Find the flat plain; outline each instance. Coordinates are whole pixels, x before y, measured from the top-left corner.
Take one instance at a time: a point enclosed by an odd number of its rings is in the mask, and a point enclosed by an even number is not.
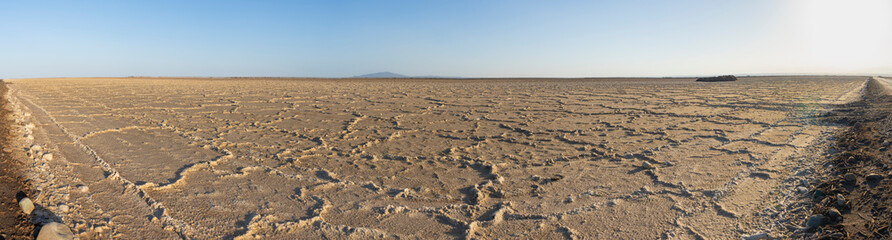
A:
[[[73,229],[80,238],[196,238],[200,239],[301,238],[417,238],[654,239],[730,239],[757,232],[786,231],[803,223],[783,220],[784,202],[796,197],[795,187],[808,182],[809,164],[824,155],[825,139],[839,127],[813,119],[834,106],[857,98],[867,77],[748,77],[735,82],[703,83],[688,79],[214,79],[138,78],[30,79],[8,80],[11,102],[16,105],[24,139],[21,144],[32,158],[35,201]]]

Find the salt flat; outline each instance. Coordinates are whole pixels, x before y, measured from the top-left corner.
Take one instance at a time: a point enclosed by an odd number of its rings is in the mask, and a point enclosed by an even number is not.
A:
[[[770,231],[801,223],[776,223],[767,218],[789,196],[794,179],[823,154],[823,139],[838,128],[812,119],[834,105],[857,98],[867,77],[759,77],[719,83],[702,83],[687,79],[491,79],[487,80],[377,79],[350,80],[342,79],[166,79],[162,78],[26,79],[9,81],[11,101],[17,105],[25,137],[22,143],[34,160],[31,178],[39,195],[34,200],[64,221],[82,238],[346,238],[538,238],[649,239],[738,238],[753,231]]]

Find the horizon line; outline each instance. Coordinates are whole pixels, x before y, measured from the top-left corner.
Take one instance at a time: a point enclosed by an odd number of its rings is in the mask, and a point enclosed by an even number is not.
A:
[[[219,79],[645,79],[692,78],[707,77],[725,75],[732,75],[740,77],[783,77],[787,76],[791,77],[796,76],[848,76],[852,77],[861,76],[865,77],[878,76],[892,76],[892,73],[880,74],[823,74],[801,73],[765,73],[761,74],[728,74],[710,75],[706,74],[694,75],[647,76],[596,76],[574,77],[538,76],[534,77],[526,76],[525,77],[517,76],[483,77],[458,77],[454,76],[448,77],[439,77],[430,75],[418,76],[392,77],[360,77],[356,76],[348,77],[323,77],[301,76],[140,76],[136,75],[126,76],[109,76],[99,77],[95,76],[89,77],[35,77],[13,78],[4,78],[0,77],[0,80],[25,79],[66,79],[89,78],[103,78],[107,79],[128,78],[157,78],[161,79],[180,78]]]

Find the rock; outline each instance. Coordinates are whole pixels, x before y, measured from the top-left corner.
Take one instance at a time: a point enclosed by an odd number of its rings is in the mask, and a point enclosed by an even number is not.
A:
[[[61,223],[54,222],[43,225],[36,239],[39,240],[67,240],[74,239],[74,236],[69,227]]]
[[[836,197],[836,204],[839,206],[845,206],[846,201],[845,197],[840,194],[837,194]]]
[[[763,232],[759,232],[761,233],[756,233],[754,234],[741,236],[741,239],[746,240],[754,240],[769,239],[770,237],[767,233]]]
[[[882,176],[878,174],[870,174],[865,178],[869,181],[879,181],[883,179],[883,176]]]
[[[77,189],[82,192],[86,192],[89,191],[89,187],[85,185],[81,185],[77,186]]]
[[[537,182],[542,180],[542,177],[537,175],[532,175],[531,178],[532,181],[537,181]]]
[[[809,190],[805,187],[799,186],[801,187],[797,187],[797,191],[800,193],[807,193],[808,191]]]
[[[35,207],[31,199],[26,197],[19,200],[19,205],[22,210],[25,214],[31,214]]]
[[[824,192],[820,190],[816,190],[813,196],[813,199],[817,200],[823,197],[824,196]]]
[[[803,179],[800,181],[800,185],[804,187],[806,187],[810,186],[810,184],[809,180],[805,179]]]
[[[827,215],[832,219],[838,219],[842,216],[840,212],[835,208],[831,208],[828,212]]]
[[[68,205],[62,204],[58,206],[58,209],[62,212],[67,213],[70,209]]]
[[[851,182],[855,182],[857,180],[857,176],[855,174],[851,173],[848,173],[844,175],[845,182],[846,181]]]
[[[657,168],[648,162],[643,162],[641,166],[641,168],[646,169],[654,169]]]
[[[823,222],[823,215],[819,214],[816,214],[809,217],[806,223],[806,228],[810,228],[808,229],[814,228],[820,226]]]
[[[41,158],[45,161],[49,161],[53,159],[53,157],[54,157],[52,153],[46,153],[44,154],[43,154]]]
[[[30,149],[30,150],[34,151],[38,151],[42,150],[42,147],[40,145],[36,144],[35,144],[31,146]]]

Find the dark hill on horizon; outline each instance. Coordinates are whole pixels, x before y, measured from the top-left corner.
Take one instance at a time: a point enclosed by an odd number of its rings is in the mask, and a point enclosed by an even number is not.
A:
[[[355,76],[351,78],[409,78],[409,76],[399,74],[390,72],[376,72],[378,73],[373,73]]]

